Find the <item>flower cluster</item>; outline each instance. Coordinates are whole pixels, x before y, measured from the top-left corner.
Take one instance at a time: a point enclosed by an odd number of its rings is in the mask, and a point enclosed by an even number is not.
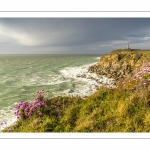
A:
[[[50,92],[48,91],[45,92],[43,88],[42,90],[37,92],[36,96],[34,101],[30,103],[31,102],[23,101],[23,100],[18,103],[15,107],[17,109],[14,114],[15,114],[15,115],[17,118],[18,119],[22,117],[25,118],[29,117],[34,114],[36,113],[37,114],[40,116],[42,116],[42,111],[43,109],[49,107],[46,104],[46,99],[44,97],[47,92]]]
[[[145,63],[138,73],[136,73],[135,77],[137,80],[148,79],[150,78],[150,61],[149,63]]]
[[[121,82],[118,82],[118,86],[119,85],[125,88],[130,88],[131,86],[131,89],[134,85],[138,85],[146,87],[149,86],[150,82],[149,84],[148,79],[150,79],[150,62],[146,63],[141,67],[139,72],[138,72],[132,77],[126,79]]]

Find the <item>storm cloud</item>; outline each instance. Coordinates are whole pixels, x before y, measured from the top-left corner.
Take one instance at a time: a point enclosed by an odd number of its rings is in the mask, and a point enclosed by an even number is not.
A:
[[[0,18],[0,54],[62,54],[102,54],[107,53],[113,50],[113,49],[124,48],[126,47],[127,43],[129,43],[131,48],[144,49],[150,49],[150,18]]]

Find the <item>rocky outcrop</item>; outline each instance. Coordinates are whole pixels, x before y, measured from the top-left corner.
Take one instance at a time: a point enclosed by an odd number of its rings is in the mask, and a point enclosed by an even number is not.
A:
[[[109,54],[102,56],[97,64],[93,66],[89,67],[89,72],[93,72],[99,75],[104,75],[109,78],[113,78],[117,80],[121,78],[124,78],[128,76],[128,75],[132,75],[134,73],[145,63],[150,61],[150,54],[145,54],[140,51],[128,50],[114,50]]]

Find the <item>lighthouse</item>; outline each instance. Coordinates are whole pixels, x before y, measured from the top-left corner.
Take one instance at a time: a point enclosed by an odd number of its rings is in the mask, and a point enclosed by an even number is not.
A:
[[[129,49],[129,42],[127,45],[127,49]]]

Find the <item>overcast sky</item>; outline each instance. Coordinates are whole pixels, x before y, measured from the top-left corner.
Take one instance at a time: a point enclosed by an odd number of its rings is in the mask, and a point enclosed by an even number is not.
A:
[[[103,54],[108,53],[115,49],[126,48],[127,43],[130,43],[130,48],[145,49],[150,49],[150,18],[0,18],[0,54]]]

